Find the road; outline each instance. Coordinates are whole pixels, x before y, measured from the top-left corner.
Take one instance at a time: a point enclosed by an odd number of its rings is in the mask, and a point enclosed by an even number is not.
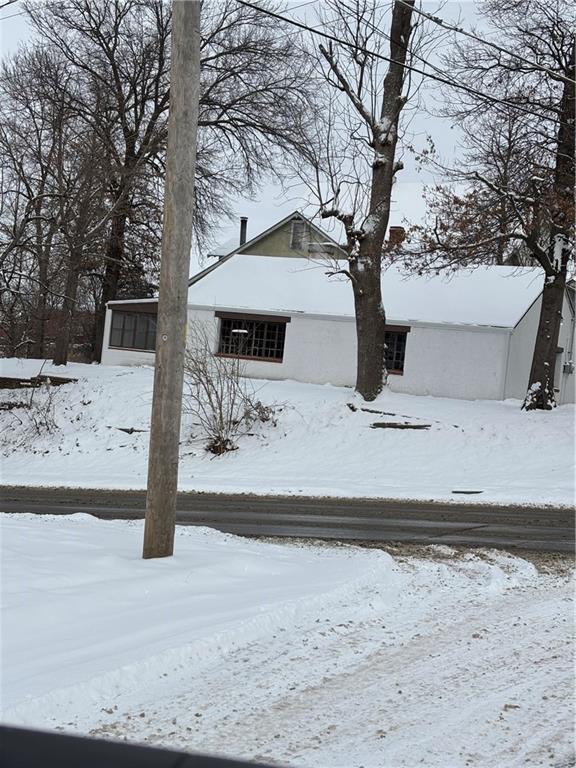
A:
[[[185,525],[205,525],[228,533],[255,536],[317,538],[366,542],[401,542],[496,547],[561,552],[574,552],[574,511],[567,508],[503,506],[459,503],[452,504],[392,500],[292,497],[182,493],[178,497],[177,523]],[[103,519],[138,519],[144,516],[146,492],[87,489],[14,487],[4,486],[0,493],[0,512],[15,513],[61,514],[88,513]]]

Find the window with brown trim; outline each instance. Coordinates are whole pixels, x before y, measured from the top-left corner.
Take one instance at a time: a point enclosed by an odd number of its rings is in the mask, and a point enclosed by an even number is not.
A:
[[[156,316],[152,314],[120,311],[113,311],[110,335],[110,347],[151,351],[155,351],[156,325]]]
[[[228,316],[220,316],[220,329],[218,354],[228,356],[282,362],[285,342],[286,320],[276,321],[269,318],[247,317],[232,317]]]
[[[403,373],[405,356],[407,333],[406,331],[386,331],[385,336],[385,342],[386,346],[385,355],[385,362],[388,372],[393,373]]]

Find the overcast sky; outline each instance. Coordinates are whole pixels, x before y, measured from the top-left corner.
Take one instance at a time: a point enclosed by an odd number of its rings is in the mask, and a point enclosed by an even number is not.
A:
[[[310,216],[315,212],[314,206],[307,206],[306,191],[299,187],[286,194],[278,187],[267,185],[255,199],[239,199],[236,206],[237,217],[248,216],[248,238],[253,237],[293,211],[297,209]],[[419,173],[412,158],[409,154],[404,160],[405,168],[399,175],[394,191],[390,225],[401,224],[406,220],[416,223],[423,215],[422,185],[434,180],[430,176]],[[0,40],[2,56],[8,55],[16,51],[19,45],[30,39],[31,32],[19,1],[0,12]],[[458,134],[446,120],[432,117],[426,113],[415,117],[412,128],[421,139],[427,134],[431,136],[440,154],[446,158],[455,155]],[[460,20],[465,27],[470,28],[477,23],[474,0],[460,0],[441,4],[437,2],[422,2],[423,10],[437,13],[447,20]],[[289,14],[312,21],[314,10],[322,0],[307,2],[303,8],[301,0],[286,4]],[[239,221],[223,221],[220,229],[215,235],[215,242],[221,242],[235,236],[239,229]],[[330,228],[323,222],[323,228]]]

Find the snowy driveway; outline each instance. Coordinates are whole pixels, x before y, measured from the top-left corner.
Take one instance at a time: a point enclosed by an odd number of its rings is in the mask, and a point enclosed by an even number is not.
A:
[[[187,675],[188,692],[140,700],[136,707],[114,714],[89,732],[99,734],[298,766],[383,768],[387,766],[488,766],[569,765],[573,686],[567,664],[570,655],[568,593],[561,585],[546,594],[529,586],[502,599],[466,599],[461,592],[448,601],[432,602],[423,612],[420,601],[431,597],[420,572],[418,589],[397,599],[401,617],[382,612],[376,619],[335,623],[331,617],[319,618],[317,627],[307,631],[297,626],[233,653],[207,672]],[[423,568],[429,579],[435,569]]]
[[[24,590],[30,615],[48,600],[53,624],[44,636],[30,634],[3,650],[5,670],[10,667],[14,707],[7,713],[8,721],[310,768],[388,768],[420,766],[501,768],[532,765],[558,768],[571,765],[573,700],[571,583],[565,558],[543,559],[544,568],[499,552],[456,552],[444,546],[392,551],[392,555],[346,547],[281,546],[241,540],[213,532],[178,530],[178,558],[148,565],[129,552],[141,536],[141,524],[93,521],[85,518],[24,520],[8,517],[3,530],[10,562],[22,562],[22,574],[9,577],[8,623],[14,631],[25,618],[17,592]],[[106,644],[92,634],[93,613],[107,636]],[[27,658],[36,651],[41,656],[32,676]],[[30,543],[30,531],[37,530],[38,547]],[[78,622],[78,611],[85,603],[85,613]],[[155,614],[159,623],[147,626]],[[133,609],[122,619],[128,603]]]
[[[430,605],[419,626],[393,618],[390,630],[381,617],[368,621],[335,623],[329,618],[320,619],[317,629],[305,631],[297,626],[235,652],[201,674],[186,673],[187,692],[139,700],[137,705],[104,718],[89,732],[97,734],[300,766],[365,766],[487,766],[568,765],[572,688],[568,667],[568,595],[561,586],[546,596],[531,588],[484,606],[481,601],[459,602],[458,620],[454,620],[455,605]],[[404,609],[410,612],[415,594],[403,598]]]

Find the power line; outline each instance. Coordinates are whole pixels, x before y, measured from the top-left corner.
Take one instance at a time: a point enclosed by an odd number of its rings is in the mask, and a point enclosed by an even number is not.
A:
[[[422,56],[411,50],[411,56],[421,61],[428,66],[434,71],[438,73],[442,76],[446,75],[440,68],[433,64]],[[370,27],[372,31],[388,40],[392,42],[392,37],[383,30],[379,29],[376,25],[369,21],[364,22]],[[463,86],[466,84],[462,84],[454,78],[449,77],[453,87],[457,88],[461,85]],[[554,111],[553,108],[541,105],[541,108],[550,111]],[[504,104],[509,104],[509,102],[501,102]],[[559,119],[557,122],[562,123]],[[531,112],[531,114],[537,114],[532,112]]]
[[[0,17],[0,21],[2,21],[18,16],[25,15],[26,12],[24,11],[19,11],[21,12],[14,13],[10,15],[2,17]]]
[[[430,21],[443,28],[463,35],[525,63],[534,68],[546,73],[555,79],[559,79],[572,85],[575,81],[570,78],[563,75],[507,49],[498,44],[481,37],[472,32],[461,27],[450,24],[440,17],[428,13],[420,9],[410,5],[404,0],[398,0],[399,3],[410,8],[416,13],[424,17]]]
[[[465,85],[431,73],[407,64],[400,63],[382,54],[373,51],[320,30],[312,28],[305,24],[270,10],[261,7],[246,0],[236,0],[240,4],[252,8],[272,17],[331,41],[385,61],[396,64],[404,69],[410,70],[423,76],[457,89],[465,91],[492,103],[510,107],[524,113],[540,119],[547,119],[557,123],[562,122],[555,118],[546,118],[541,114],[528,109],[516,103],[494,97]]]
[[[293,11],[303,7],[316,4],[320,0],[308,0],[305,2],[303,2],[298,5],[289,7],[292,12]]]

